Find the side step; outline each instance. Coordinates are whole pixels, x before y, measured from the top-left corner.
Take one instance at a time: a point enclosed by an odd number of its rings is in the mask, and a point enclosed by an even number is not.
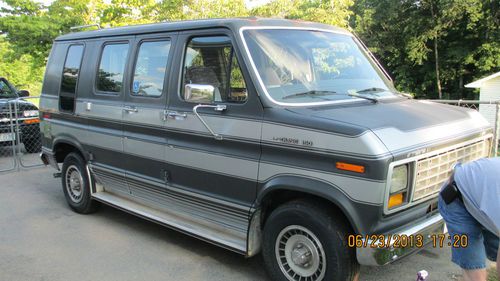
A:
[[[221,226],[219,227],[213,224],[210,224],[205,221],[198,218],[189,217],[186,215],[170,212],[161,211],[133,201],[129,199],[105,191],[101,191],[92,194],[93,199],[104,203],[138,216],[174,229],[189,235],[206,241],[244,255],[246,254],[246,237],[242,237],[241,233],[235,232]]]

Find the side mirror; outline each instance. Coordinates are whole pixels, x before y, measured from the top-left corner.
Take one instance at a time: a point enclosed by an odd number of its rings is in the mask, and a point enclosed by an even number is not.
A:
[[[214,103],[215,99],[215,90],[214,86],[210,85],[196,84],[186,84],[185,86],[184,97],[185,101],[195,103],[206,103],[210,104]]]
[[[25,90],[19,90],[21,91],[17,91],[19,92],[17,93],[19,97],[28,97],[29,95],[29,91]]]

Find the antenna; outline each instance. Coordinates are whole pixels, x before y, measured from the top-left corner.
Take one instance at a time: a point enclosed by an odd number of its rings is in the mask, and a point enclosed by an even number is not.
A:
[[[86,25],[76,26],[70,27],[71,32],[72,31],[74,30],[81,29],[91,27],[97,26],[96,27],[98,28],[96,29],[101,29],[100,24],[88,24],[90,25]]]

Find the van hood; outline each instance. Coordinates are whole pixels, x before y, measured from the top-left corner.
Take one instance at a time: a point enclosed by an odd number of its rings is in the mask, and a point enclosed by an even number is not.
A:
[[[297,108],[288,109],[300,114],[306,114],[314,117],[351,124],[356,127],[362,127],[373,132],[384,144],[389,151],[393,154],[441,142],[466,136],[487,130],[491,125],[475,110],[455,106],[423,101],[404,99],[387,101],[381,101],[375,104],[366,102],[358,102],[351,104],[326,107]]]

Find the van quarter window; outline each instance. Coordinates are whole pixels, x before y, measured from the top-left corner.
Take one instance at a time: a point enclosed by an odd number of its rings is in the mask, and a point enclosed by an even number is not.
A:
[[[84,45],[71,45],[68,50],[64,67],[61,85],[60,96],[60,109],[64,111],[74,112],[74,104],[79,73],[83,53]]]
[[[153,42],[143,42],[140,46],[136,64],[135,67],[131,91],[132,95],[141,96],[156,97],[161,96],[163,89],[164,82],[170,46],[170,41],[155,41]]]
[[[215,88],[214,98],[215,102],[224,102],[241,103],[247,100],[247,92],[245,82],[230,39],[228,36],[216,36],[212,37],[196,37],[191,39],[187,47],[185,54],[183,73],[182,97],[184,98],[184,90],[186,84],[195,84],[210,85]]]
[[[120,44],[107,44],[104,48],[101,57],[99,69],[97,77],[97,90],[102,92],[106,92],[117,93],[121,92],[123,83],[123,75],[125,68],[129,46],[125,42]]]

